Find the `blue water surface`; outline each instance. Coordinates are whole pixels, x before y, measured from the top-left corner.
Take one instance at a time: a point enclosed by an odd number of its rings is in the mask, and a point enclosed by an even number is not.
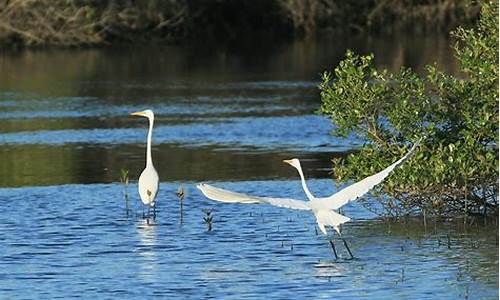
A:
[[[0,247],[0,294],[5,298],[51,298],[77,296],[84,298],[134,298],[139,297],[224,298],[235,299],[269,297],[281,299],[294,298],[351,298],[382,299],[388,297],[430,299],[436,298],[449,299],[463,298],[466,292],[474,298],[494,298],[497,292],[495,278],[490,276],[497,269],[490,257],[496,255],[484,248],[492,246],[488,240],[470,233],[459,233],[443,228],[420,233],[411,227],[394,231],[357,203],[349,204],[342,212],[354,220],[343,227],[343,234],[356,258],[351,261],[339,238],[335,241],[341,258],[335,261],[326,237],[317,232],[313,215],[306,211],[295,211],[264,205],[225,204],[209,202],[190,184],[184,184],[187,196],[184,201],[183,224],[180,223],[180,203],[174,194],[180,183],[162,183],[160,188],[157,218],[148,224],[142,217],[142,210],[135,192],[135,183],[129,186],[131,210],[127,217],[122,185],[117,184],[70,185],[24,188],[0,189],[0,200],[5,213],[0,228],[2,233]],[[218,186],[255,194],[304,198],[298,180],[214,183]],[[334,190],[330,180],[311,180],[311,189],[321,194]],[[204,209],[211,209],[214,217],[213,228],[209,233],[203,221]],[[444,242],[447,233],[452,235],[452,248],[448,249]],[[470,248],[470,239],[480,244],[479,249]]]

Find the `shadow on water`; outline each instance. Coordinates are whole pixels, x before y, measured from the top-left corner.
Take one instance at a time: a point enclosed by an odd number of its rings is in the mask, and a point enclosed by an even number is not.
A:
[[[478,226],[462,228],[453,223],[433,223],[432,228],[425,229],[421,221],[413,221],[405,223],[388,223],[375,220],[353,221],[344,228],[345,234],[357,259],[351,260],[345,259],[341,260],[323,259],[314,264],[315,276],[327,280],[333,284],[340,284],[339,288],[346,288],[343,293],[363,297],[386,299],[388,290],[391,290],[391,297],[402,298],[435,298],[438,294],[440,298],[469,298],[478,299],[498,297],[498,277],[496,276],[498,267],[498,242],[495,238],[498,234],[498,230],[491,230],[491,226]],[[346,258],[350,256],[339,246],[342,250],[341,255]],[[350,280],[350,284],[344,283]]]
[[[79,95],[83,96],[108,97],[110,101],[120,102],[126,99],[138,100],[157,95],[152,88],[156,86],[167,95],[191,96],[197,92],[190,88],[204,84],[208,90],[216,83],[281,80],[288,81],[318,81],[320,72],[332,69],[342,58],[348,48],[362,54],[374,52],[378,65],[395,71],[405,65],[423,73],[425,64],[436,62],[442,70],[456,74],[458,69],[450,47],[450,41],[442,36],[427,36],[397,34],[390,36],[348,35],[263,45],[255,44],[245,48],[221,47],[217,45],[197,45],[181,47],[169,47],[153,46],[113,49],[80,50],[27,51],[14,55],[3,53],[0,57],[0,69],[2,69],[0,88],[6,91],[18,91],[57,96]]]
[[[116,145],[112,146],[80,144],[58,146],[36,145],[12,145],[0,147],[0,155],[5,159],[0,170],[0,187],[17,187],[35,185],[54,185],[64,183],[109,183],[118,181],[121,169],[129,170],[129,178],[133,181],[137,180],[144,166],[144,145]],[[209,146],[193,147],[171,144],[162,144],[154,148],[153,156],[155,160],[155,165],[159,172],[161,181],[232,181],[269,178],[297,178],[296,171],[281,161],[295,157],[300,157],[303,162],[304,172],[308,178],[322,178],[329,177],[329,164],[332,157],[345,155],[345,152],[322,152],[316,153],[296,151],[288,149],[276,149],[264,151],[252,148],[225,148]]]

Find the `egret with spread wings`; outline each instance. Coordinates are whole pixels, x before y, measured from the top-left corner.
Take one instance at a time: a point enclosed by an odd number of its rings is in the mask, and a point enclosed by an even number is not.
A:
[[[265,203],[286,208],[302,210],[311,210],[315,216],[318,226],[323,234],[327,235],[326,226],[331,226],[339,235],[342,239],[349,253],[352,258],[352,254],[346,242],[341,236],[340,229],[340,225],[351,219],[334,211],[351,201],[355,200],[365,194],[378,184],[382,182],[393,170],[407,160],[413,153],[418,143],[415,143],[407,154],[383,170],[349,186],[330,196],[321,198],[313,196],[306,184],[303,172],[300,163],[298,159],[285,160],[285,162],[296,168],[300,176],[303,189],[309,201],[305,201],[286,198],[261,197],[238,193],[216,187],[206,184],[200,184],[196,187],[208,198],[217,201],[231,203]],[[338,256],[332,239],[330,242],[336,258]]]

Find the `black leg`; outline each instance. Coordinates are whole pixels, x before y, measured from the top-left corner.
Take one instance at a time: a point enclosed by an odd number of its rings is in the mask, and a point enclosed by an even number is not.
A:
[[[332,248],[333,252],[335,256],[335,259],[338,259],[338,257],[335,246],[333,240],[331,240],[329,241]]]
[[[156,202],[154,202],[153,209],[153,220],[156,220]]]
[[[344,245],[348,252],[352,260],[354,257],[355,256],[353,256],[351,251],[350,248],[349,248],[347,243],[344,238],[340,238],[343,240]]]

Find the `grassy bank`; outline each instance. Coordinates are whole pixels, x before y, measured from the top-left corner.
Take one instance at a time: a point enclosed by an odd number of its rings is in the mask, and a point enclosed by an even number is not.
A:
[[[312,35],[322,32],[354,32],[365,31],[388,32],[398,30],[446,32],[460,24],[475,22],[479,10],[476,5],[468,5],[469,1],[450,0],[428,1],[371,0],[360,3],[348,1],[330,0],[255,0],[230,1],[176,0],[165,1],[67,0],[0,0],[0,43],[3,47],[16,46],[86,46],[107,45],[117,43],[138,43],[146,41],[156,41],[174,43],[190,39],[233,40],[251,36],[266,35],[285,37]]]

